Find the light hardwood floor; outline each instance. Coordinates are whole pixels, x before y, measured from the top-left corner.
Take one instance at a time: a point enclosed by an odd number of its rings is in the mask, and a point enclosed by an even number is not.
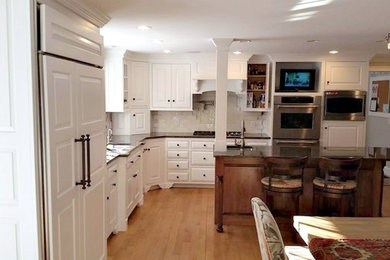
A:
[[[128,231],[111,236],[108,241],[108,260],[135,259],[234,259],[260,259],[256,230],[254,226],[224,226],[224,233],[216,233],[214,225],[214,189],[171,189],[169,190],[157,190],[146,193],[144,205],[134,211],[129,220]],[[390,186],[384,186],[383,215],[390,216]],[[292,244],[288,234],[282,231],[286,244]]]

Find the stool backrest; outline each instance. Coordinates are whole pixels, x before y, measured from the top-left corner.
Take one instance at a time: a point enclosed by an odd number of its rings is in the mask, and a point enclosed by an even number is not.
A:
[[[350,157],[342,158],[333,158],[321,157],[319,163],[319,168],[325,180],[341,179],[342,180],[356,180],[361,164],[362,158],[354,158]]]
[[[299,177],[303,175],[303,171],[308,159],[308,157],[267,157],[265,158],[264,159],[266,168],[270,177],[274,177],[272,176],[278,177],[278,175],[282,175],[286,177]]]

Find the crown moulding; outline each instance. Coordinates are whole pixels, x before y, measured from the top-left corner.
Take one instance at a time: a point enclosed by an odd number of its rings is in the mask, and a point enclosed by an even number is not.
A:
[[[106,14],[102,11],[97,8],[91,7],[82,2],[78,0],[55,0],[53,1],[60,5],[70,10],[74,13],[82,17],[90,22],[96,26],[100,28],[104,26],[107,22],[108,23],[111,18]]]

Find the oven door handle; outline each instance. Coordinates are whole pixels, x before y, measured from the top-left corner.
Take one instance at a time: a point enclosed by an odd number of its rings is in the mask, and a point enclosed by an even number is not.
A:
[[[320,106],[318,105],[277,105],[277,108],[317,108]]]
[[[306,140],[278,140],[277,139],[276,144],[317,144],[320,142],[317,140],[312,140],[314,141]]]

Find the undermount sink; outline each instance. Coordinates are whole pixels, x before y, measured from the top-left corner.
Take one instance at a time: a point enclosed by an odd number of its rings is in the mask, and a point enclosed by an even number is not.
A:
[[[232,150],[247,149],[248,149],[252,150],[253,148],[253,146],[246,146],[242,147],[239,145],[227,145],[227,149]]]

